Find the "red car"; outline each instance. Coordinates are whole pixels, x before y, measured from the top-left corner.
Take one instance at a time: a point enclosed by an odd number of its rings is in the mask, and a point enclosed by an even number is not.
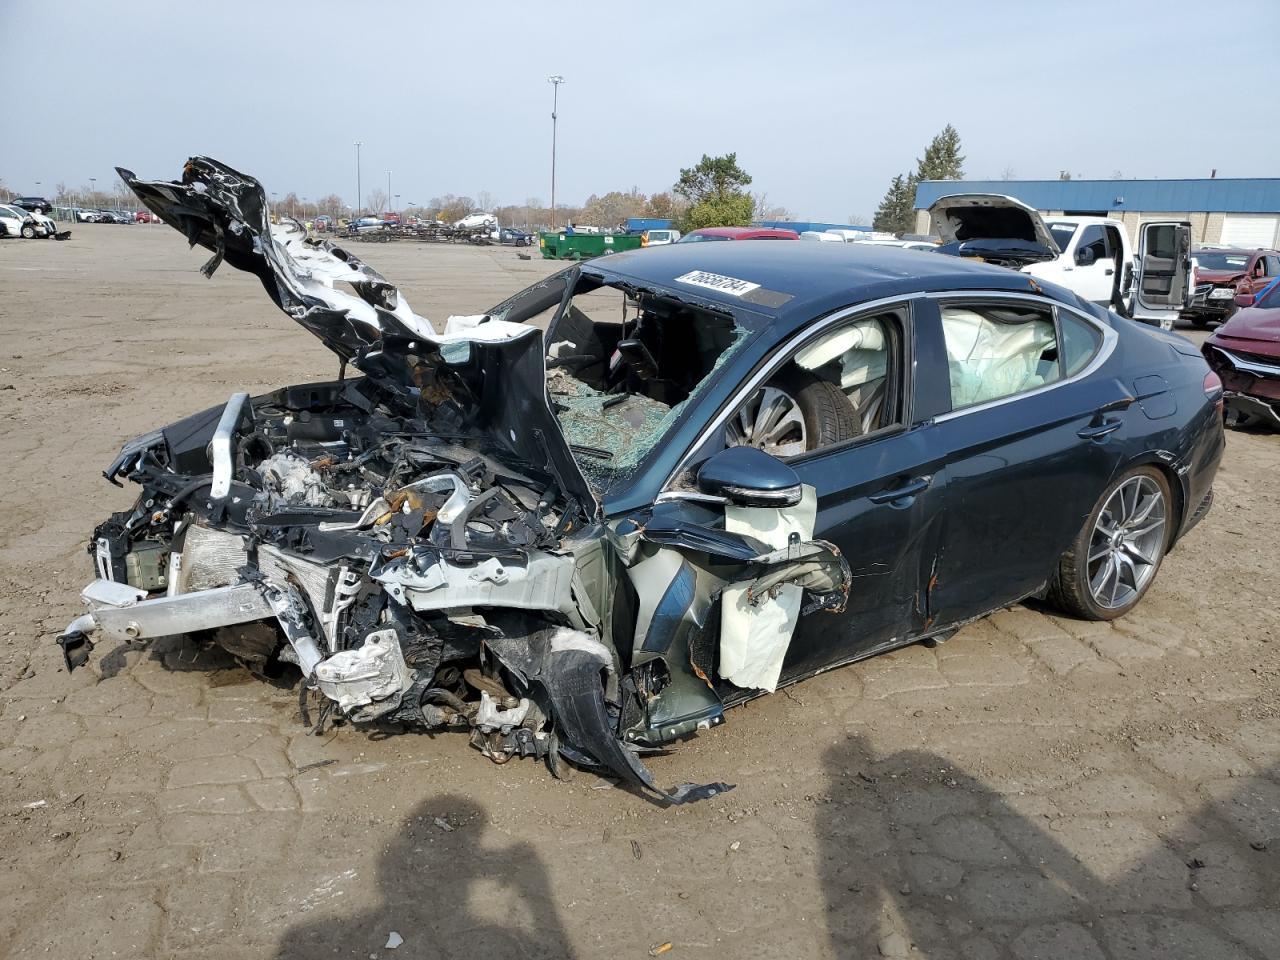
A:
[[[157,219],[148,211],[143,210],[135,213],[134,218],[136,223],[151,223]]]
[[[694,230],[682,236],[678,243],[685,243],[728,240],[745,240],[768,239],[799,240],[798,232],[787,229],[744,227],[708,227]]]
[[[1204,328],[1211,323],[1226,320],[1236,309],[1234,298],[1237,293],[1257,294],[1280,274],[1280,251],[1262,249],[1252,250],[1228,248],[1203,248],[1192,253],[1196,266],[1192,300],[1182,315],[1197,327]]]
[[[1216,330],[1203,345],[1202,350],[1210,366],[1222,381],[1228,422],[1238,426],[1257,421],[1280,429],[1280,280],[1275,280],[1256,297],[1251,293],[1240,293],[1234,301],[1241,309]]]

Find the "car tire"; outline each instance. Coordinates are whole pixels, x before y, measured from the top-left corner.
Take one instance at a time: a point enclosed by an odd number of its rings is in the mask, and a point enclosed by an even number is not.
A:
[[[774,381],[775,385],[793,397],[799,409],[806,428],[807,449],[811,450],[854,439],[862,433],[856,409],[851,401],[836,385],[809,372],[793,366],[788,372]]]
[[[1061,557],[1047,593],[1048,602],[1065,612],[1082,619],[1098,621],[1115,619],[1128,613],[1141,599],[1154,581],[1167,549],[1176,518],[1170,485],[1164,474],[1154,467],[1144,466],[1129,470],[1107,487],[1069,548]],[[1109,546],[1102,527],[1137,532],[1150,526],[1158,510],[1161,526],[1141,536],[1121,537],[1121,544],[1137,539],[1137,544],[1116,548],[1114,538]],[[1107,563],[1115,564],[1115,581],[1104,575]],[[1159,499],[1143,517],[1149,497],[1157,495]],[[1127,518],[1121,516],[1130,501],[1135,505]],[[1129,491],[1136,488],[1139,494],[1131,501],[1127,499]],[[1117,526],[1109,522],[1117,519],[1121,521]],[[1131,583],[1125,585],[1126,572]],[[1117,497],[1123,502],[1118,509]]]
[[[33,239],[35,236],[35,228],[29,225],[24,225],[21,229],[21,236],[25,239]]]
[[[1198,329],[1208,329],[1210,322],[1208,319],[1202,316],[1194,316],[1189,318],[1192,325]]]

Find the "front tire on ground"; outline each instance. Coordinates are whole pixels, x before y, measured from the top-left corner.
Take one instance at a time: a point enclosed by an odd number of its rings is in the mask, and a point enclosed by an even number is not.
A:
[[[1068,613],[1087,620],[1111,620],[1126,614],[1140,601],[1154,579],[1166,552],[1174,522],[1172,494],[1167,480],[1160,470],[1147,466],[1132,469],[1111,484],[1098,501],[1072,545],[1061,558],[1047,596],[1051,603]]]

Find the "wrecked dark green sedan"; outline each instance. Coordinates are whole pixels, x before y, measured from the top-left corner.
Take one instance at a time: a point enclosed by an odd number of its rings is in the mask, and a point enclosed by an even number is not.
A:
[[[1126,613],[1150,586],[1165,553],[1207,510],[1223,444],[1220,387],[1191,343],[1129,322],[1013,271],[913,251],[827,244],[696,244],[622,253],[556,274],[480,315],[449,318],[441,334],[374,270],[288,221],[271,227],[259,183],[213,160],[192,158],[177,183],[123,176],[151,211],[214,254],[204,272],[226,263],[259,276],[273,301],[338,355],[337,378],[229,401],[127,442],[105,476],[142,486],[137,505],[102,522],[89,543],[97,578],[82,591],[88,610],[58,637],[69,669],[85,664],[95,644],[189,633],[221,646],[262,677],[301,673],[299,700],[305,723],[466,732],[480,752],[500,763],[516,755],[604,770],[663,802],[688,802],[728,789],[722,782],[659,788],[639,756],[722,722],[726,708],[817,672],[913,641],[946,637],[961,624],[1024,598],[1041,595],[1079,617],[1108,618]]]

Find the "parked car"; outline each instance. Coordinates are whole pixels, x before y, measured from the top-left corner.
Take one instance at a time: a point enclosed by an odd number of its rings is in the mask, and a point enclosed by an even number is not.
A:
[[[158,223],[160,219],[147,210],[142,210],[136,212],[134,215],[134,221],[137,223]]]
[[[81,593],[89,609],[57,637],[69,670],[86,662],[96,641],[138,645],[156,636],[203,630],[258,674],[302,673],[301,703],[368,729],[458,730],[498,763],[517,755],[602,769],[662,802],[680,803],[720,794],[723,782],[660,787],[638,755],[723,723],[726,709],[833,667],[923,639],[945,638],[968,621],[1035,595],[1078,617],[1107,621],[1131,610],[1151,586],[1166,552],[1207,513],[1223,444],[1220,383],[1186,339],[1120,319],[1056,285],[956,258],[842,244],[678,244],[579,263],[475,315],[449,318],[442,335],[376,272],[348,253],[283,230],[271,242],[259,183],[207,158],[190,159],[179,183],[122,176],[146,204],[234,266],[263,278],[276,305],[364,375],[283,388],[251,399],[246,393],[127,442],[104,474],[142,487],[136,506],[108,517],[90,536],[95,580]]]
[[[1221,379],[1225,389],[1225,408],[1228,422],[1237,425],[1260,423],[1280,429],[1280,277],[1273,279],[1258,295],[1244,291],[1234,298],[1239,309],[1204,342],[1202,350],[1210,366]]]
[[[97,223],[102,221],[102,215],[100,211],[87,208],[75,208],[74,213],[74,217],[77,222]]]
[[[70,231],[59,233],[55,220],[40,211],[29,211],[29,215],[36,223],[36,235],[40,237],[49,238],[65,239],[70,236]]]
[[[31,212],[13,205],[0,204],[0,226],[5,237],[31,239],[44,235],[44,228],[37,223]]]
[[[47,214],[53,210],[53,203],[46,198],[40,197],[20,197],[10,201],[10,205],[16,206],[30,212],[38,212]]]
[[[655,228],[643,232],[643,245],[647,247],[655,247],[667,245],[677,242],[681,239],[681,231],[671,228]]]
[[[1138,247],[1135,253],[1123,223],[1095,216],[1043,217],[1035,209],[1011,197],[993,194],[962,194],[940,198],[929,209],[933,232],[943,240],[936,252],[988,261],[1066,286],[1087,301],[1109,307],[1132,318],[1170,330],[1190,297],[1192,265],[1190,253],[1191,226],[1187,221],[1153,221],[1140,223]]]
[[[512,227],[502,228],[499,232],[499,243],[517,246],[530,246],[534,237],[528,232]]]
[[[1280,275],[1280,252],[1265,249],[1247,250],[1228,248],[1203,248],[1192,252],[1195,263],[1195,274],[1192,298],[1183,315],[1197,327],[1206,328],[1213,322],[1221,322],[1233,314],[1237,308],[1235,298],[1237,293],[1257,294]]]
[[[347,224],[347,234],[358,234],[389,230],[390,225],[379,217],[373,216],[367,216],[353,220]]]
[[[334,229],[333,224],[333,218],[328,215],[319,215],[313,222],[313,229],[317,232],[330,232]]]
[[[454,228],[465,229],[475,229],[485,227],[497,227],[498,224],[496,216],[481,212],[475,212],[460,219],[454,223]]]
[[[799,233],[799,239],[803,241],[833,243],[842,243],[846,242],[844,237],[832,231],[828,231],[806,230]]]
[[[98,211],[101,215],[100,222],[116,224],[134,224],[134,216],[123,211],[109,210]]]
[[[885,246],[898,247],[904,249],[917,250],[929,252],[935,251],[939,245],[931,241],[900,239],[857,239],[849,242],[873,246]]]
[[[696,229],[682,236],[678,243],[691,243],[711,241],[772,239],[791,240],[799,239],[798,233],[792,230],[776,228],[736,227],[711,227]]]

